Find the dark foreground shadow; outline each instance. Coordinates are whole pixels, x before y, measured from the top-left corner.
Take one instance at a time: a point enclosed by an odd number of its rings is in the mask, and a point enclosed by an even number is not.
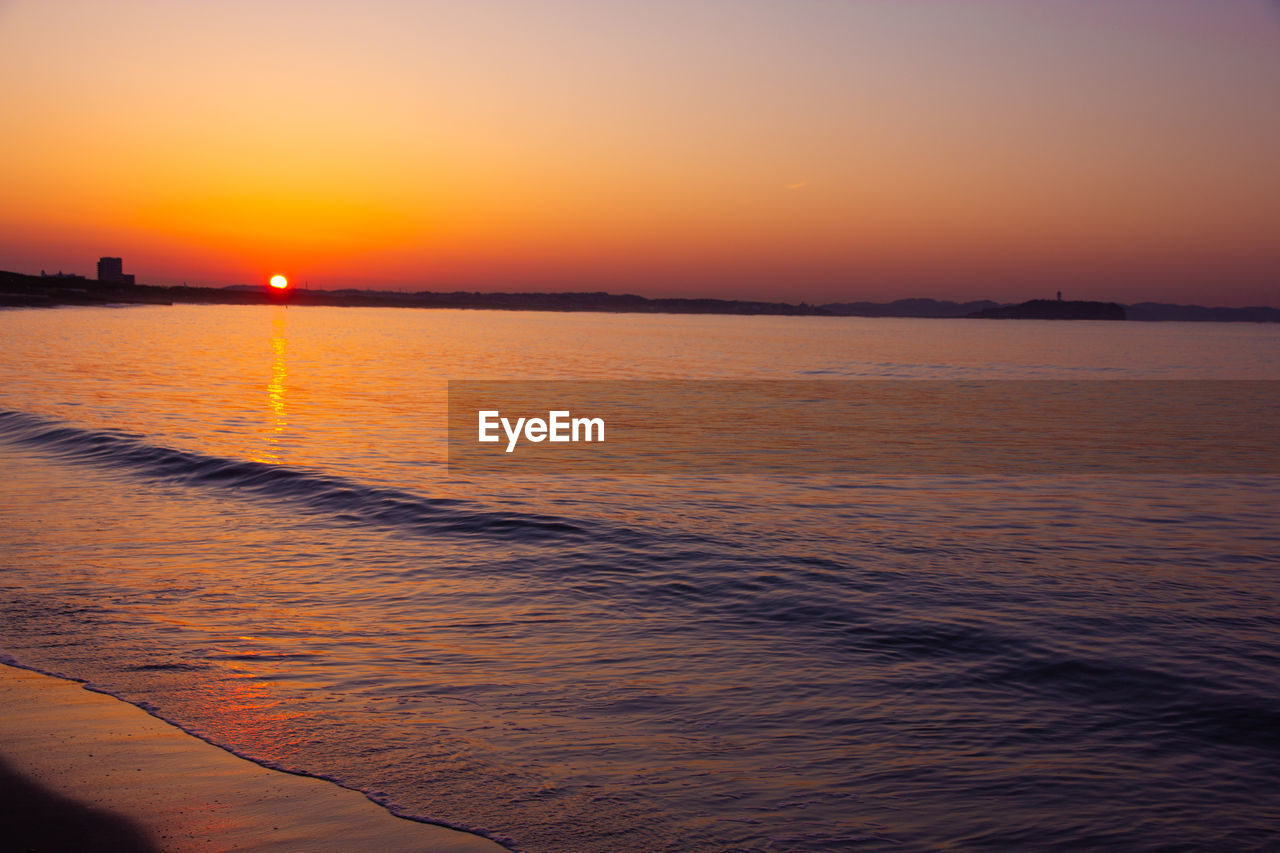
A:
[[[6,850],[46,853],[80,853],[87,851],[98,853],[159,853],[159,849],[142,829],[128,820],[110,812],[93,808],[66,798],[17,773],[0,757],[0,847]]]

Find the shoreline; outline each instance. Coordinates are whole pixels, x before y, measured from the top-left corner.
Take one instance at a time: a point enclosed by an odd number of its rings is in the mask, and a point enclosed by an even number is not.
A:
[[[1128,305],[1087,300],[1033,299],[1016,304],[983,299],[962,302],[915,297],[886,302],[838,302],[815,304],[707,297],[650,297],[602,292],[510,292],[334,290],[291,289],[277,292],[266,286],[221,287],[148,285],[81,278],[38,277],[0,270],[0,308],[29,308],[71,306],[207,304],[489,310],[546,313],[575,313],[841,317],[919,319],[1004,319],[1074,321],[1099,320],[1280,323],[1280,309],[1266,306],[1238,307],[1212,307],[1146,302]]]
[[[479,835],[396,816],[361,793],[321,779],[266,768],[198,738],[132,704],[72,681],[2,662],[0,666],[0,768],[0,826],[16,849],[64,850],[87,849],[86,840],[93,840],[93,849],[188,851],[192,853],[233,850],[341,853],[352,850],[429,851],[436,853],[505,853],[508,848]]]

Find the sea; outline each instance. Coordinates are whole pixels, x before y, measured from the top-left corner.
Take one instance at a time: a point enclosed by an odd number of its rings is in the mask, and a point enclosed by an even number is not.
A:
[[[0,310],[0,660],[85,682],[258,764],[335,781],[403,816],[476,832],[528,853],[647,851],[1274,850],[1280,847],[1280,481],[1274,473],[835,475],[734,470],[688,474],[572,471],[471,475],[448,467],[445,434],[449,380],[1280,380],[1280,325],[557,313],[278,306],[177,305]]]

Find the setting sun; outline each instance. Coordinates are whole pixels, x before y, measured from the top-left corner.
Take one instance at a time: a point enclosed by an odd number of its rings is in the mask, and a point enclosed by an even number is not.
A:
[[[269,284],[273,288],[282,290],[287,288],[288,284],[287,279],[281,275],[275,275],[271,277]]]

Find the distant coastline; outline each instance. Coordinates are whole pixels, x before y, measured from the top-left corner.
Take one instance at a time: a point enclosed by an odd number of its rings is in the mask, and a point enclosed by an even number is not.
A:
[[[819,305],[707,298],[656,298],[601,292],[565,292],[557,293],[403,292],[347,289],[337,290],[291,290],[282,295],[260,286],[202,287],[158,286],[54,276],[42,277],[0,270],[0,308],[75,306],[114,304],[282,304],[351,307],[451,308],[526,311],[590,311],[595,312],[860,317],[1017,319],[1246,322],[1280,322],[1280,308],[1260,307],[1229,308],[1147,302],[1129,305],[1110,302],[1035,300],[1017,304],[1004,304],[988,300],[960,302],[922,298],[903,299],[885,303],[865,302],[828,303]]]

